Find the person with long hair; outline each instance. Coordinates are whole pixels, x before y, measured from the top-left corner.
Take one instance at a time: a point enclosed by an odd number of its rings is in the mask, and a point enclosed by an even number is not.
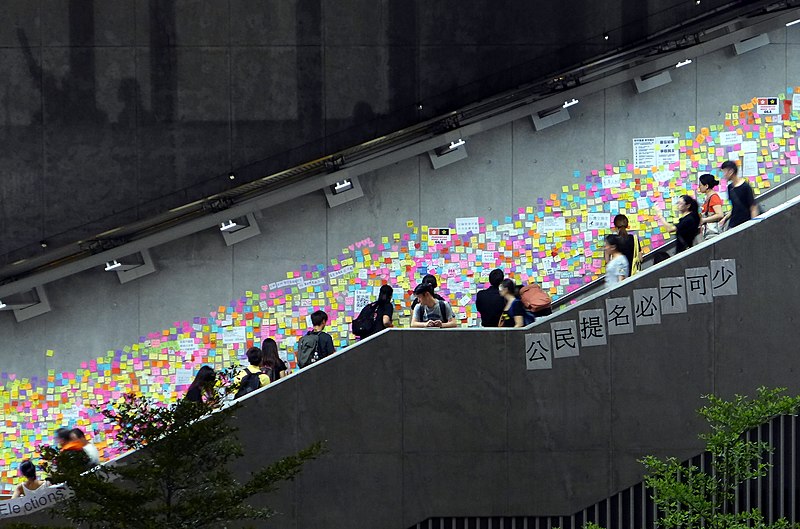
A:
[[[190,385],[185,396],[185,399],[192,402],[202,402],[203,399],[208,400],[213,396],[213,390],[216,379],[216,374],[213,368],[207,365],[203,365],[198,371],[193,381]]]
[[[15,487],[12,497],[14,499],[32,494],[38,491],[42,487],[49,487],[50,483],[46,480],[42,481],[37,479],[36,468],[34,464],[29,460],[24,460],[19,467],[19,472],[20,476],[25,478],[25,482],[21,483]]]
[[[640,267],[640,247],[639,242],[635,235],[628,231],[629,224],[629,220],[627,216],[623,214],[617,214],[613,220],[615,232],[618,237],[617,243],[617,247],[620,253],[625,256],[628,262],[628,268],[626,278],[639,271]]]
[[[261,368],[262,372],[268,375],[271,381],[275,381],[291,373],[287,365],[280,357],[278,353],[278,347],[276,341],[271,338],[267,338],[262,341],[262,355]]]
[[[701,211],[701,220],[700,222],[703,240],[707,240],[714,237],[720,233],[719,222],[724,218],[723,209],[723,202],[720,196],[714,189],[720,182],[712,175],[708,173],[699,176],[698,190],[706,196]]]
[[[676,253],[681,252],[691,247],[694,243],[695,237],[697,236],[701,221],[698,203],[691,195],[682,195],[678,200],[677,205],[677,209],[680,216],[679,221],[675,224],[668,223],[660,214],[655,217],[670,233],[676,233]]]
[[[607,262],[605,276],[605,284],[610,286],[618,283],[629,277],[628,271],[630,267],[626,256],[620,251],[621,237],[616,234],[610,234],[605,237],[605,241],[604,250]]]

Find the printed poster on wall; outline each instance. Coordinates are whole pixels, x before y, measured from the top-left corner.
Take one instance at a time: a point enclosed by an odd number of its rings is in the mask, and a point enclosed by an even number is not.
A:
[[[440,228],[428,227],[428,241],[437,244],[442,244],[447,243],[451,237],[450,228]]]
[[[479,233],[479,217],[463,217],[459,218],[456,218],[456,233],[464,235],[470,232],[475,234]]]
[[[670,136],[665,137],[643,138],[633,138],[633,163],[635,168],[644,169],[650,168],[654,166],[662,166],[679,162],[678,138]]]
[[[760,115],[777,115],[781,112],[779,111],[778,98],[776,97],[761,97],[757,99],[756,113]]]

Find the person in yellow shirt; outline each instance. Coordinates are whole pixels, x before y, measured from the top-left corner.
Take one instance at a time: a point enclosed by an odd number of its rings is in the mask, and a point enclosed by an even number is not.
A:
[[[248,359],[249,365],[234,377],[234,382],[238,388],[235,398],[238,398],[244,395],[269,384],[270,380],[269,376],[261,371],[262,352],[260,348],[256,347],[251,347],[246,354]]]

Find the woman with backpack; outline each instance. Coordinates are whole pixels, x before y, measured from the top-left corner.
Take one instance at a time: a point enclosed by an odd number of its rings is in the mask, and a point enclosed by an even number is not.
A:
[[[385,284],[380,287],[378,299],[374,302],[369,304],[363,308],[357,318],[354,319],[352,323],[353,333],[359,338],[365,338],[383,330],[384,329],[393,327],[392,319],[393,315],[394,307],[392,303],[393,289],[390,285]]]
[[[500,318],[499,327],[523,327],[533,322],[535,318],[530,312],[526,310],[522,302],[517,296],[517,286],[513,279],[504,279],[499,286],[499,293],[507,301]]]

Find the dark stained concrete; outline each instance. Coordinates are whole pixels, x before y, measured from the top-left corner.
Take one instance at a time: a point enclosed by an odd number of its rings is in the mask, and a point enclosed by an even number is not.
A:
[[[0,145],[0,179],[3,183],[0,211],[0,265],[41,251],[37,243],[46,238],[52,246],[71,242],[229,187],[228,171],[242,167],[237,184],[371,138],[537,78],[722,4],[725,0],[705,0],[700,7],[679,0],[619,0],[615,2],[479,0],[470,1],[374,0],[10,0],[0,3]],[[608,42],[600,38],[605,30],[612,34]]]

